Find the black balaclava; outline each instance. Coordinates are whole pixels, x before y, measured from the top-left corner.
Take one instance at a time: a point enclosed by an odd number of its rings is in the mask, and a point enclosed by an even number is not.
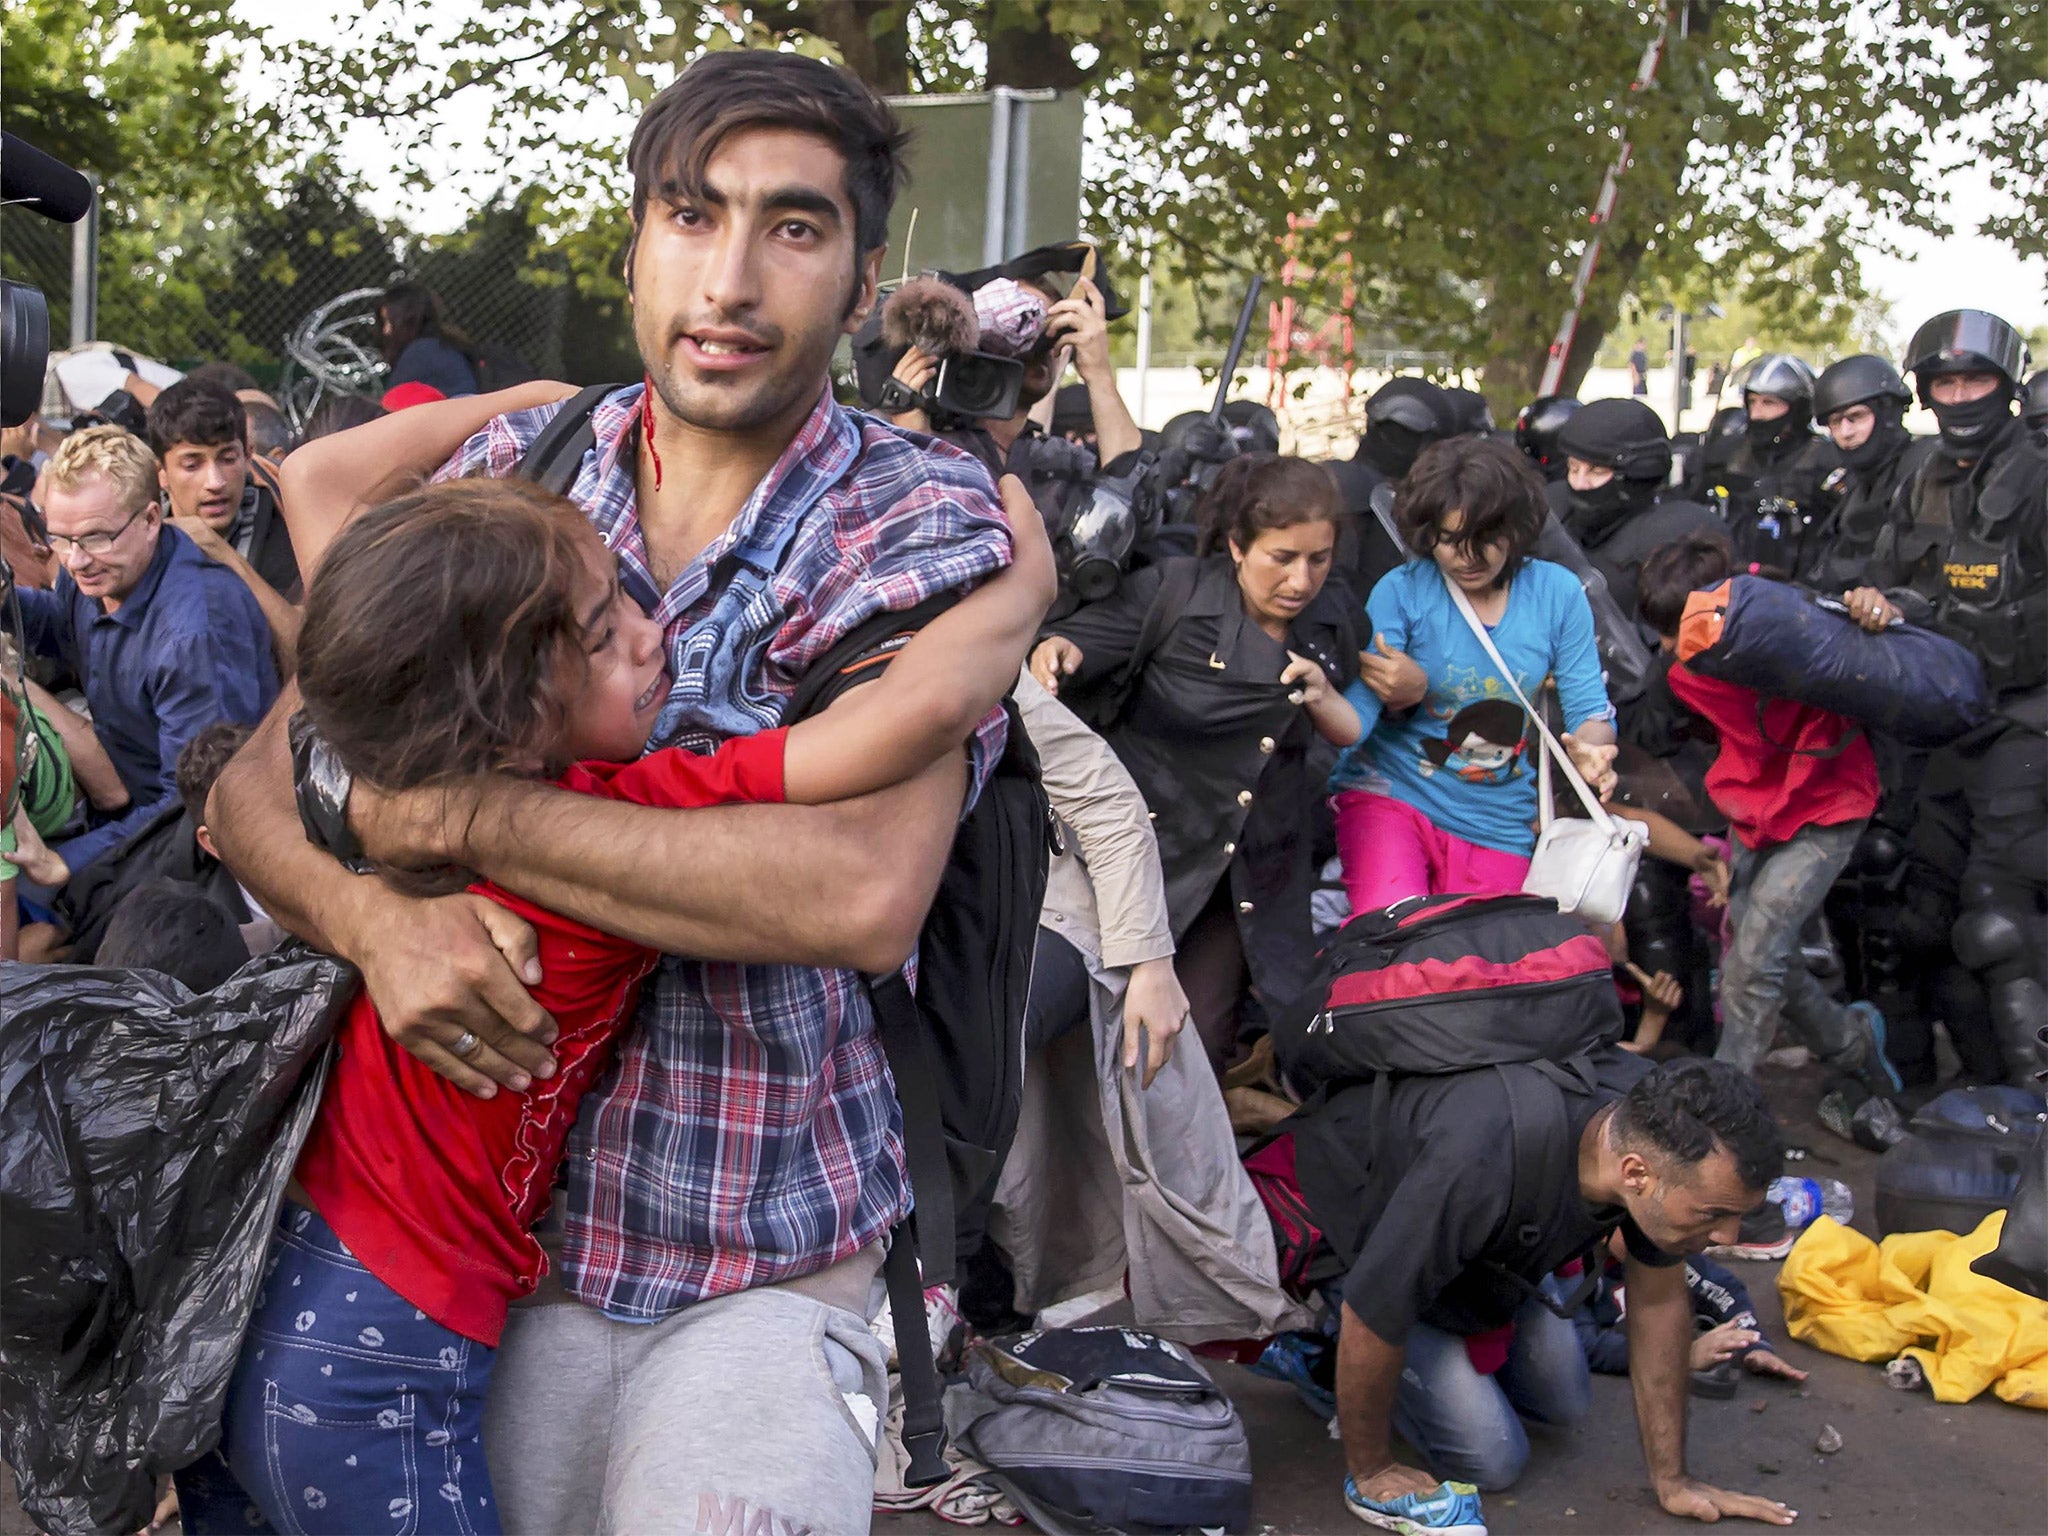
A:
[[[1435,438],[1397,422],[1383,421],[1371,425],[1360,440],[1359,455],[1390,479],[1399,480],[1408,473],[1422,449]]]
[[[1746,421],[1745,431],[1752,453],[1767,460],[1776,458],[1784,448],[1809,434],[1812,419],[1810,402],[1792,399],[1786,415],[1761,422],[1752,415]]]
[[[1852,470],[1860,473],[1876,469],[1887,463],[1911,441],[1911,435],[1902,425],[1902,408],[1893,400],[1866,401],[1876,416],[1870,436],[1855,449],[1841,450],[1843,462]]]
[[[2001,379],[1999,387],[1979,399],[1956,405],[1945,405],[1929,400],[1929,406],[1939,424],[1942,447],[1948,456],[1960,460],[1972,459],[1983,452],[2006,420],[2012,417],[2016,390],[2011,380]]]
[[[1636,513],[1653,503],[1659,483],[1628,480],[1616,473],[1606,484],[1589,491],[1570,490],[1566,514],[1562,520],[1566,528],[1583,547],[1591,548],[1600,544],[1616,529]]]

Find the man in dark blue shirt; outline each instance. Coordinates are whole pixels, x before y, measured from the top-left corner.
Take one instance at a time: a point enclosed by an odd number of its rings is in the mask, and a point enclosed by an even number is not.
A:
[[[206,559],[184,534],[163,524],[157,501],[157,463],[144,442],[119,427],[105,426],[80,431],[62,444],[45,472],[43,505],[52,546],[62,566],[54,590],[20,590],[25,636],[29,649],[65,661],[83,685],[94,727],[130,796],[129,805],[54,848],[75,872],[118,845],[176,795],[175,766],[180,748],[204,727],[222,719],[254,724],[279,692],[269,629],[250,591],[233,572]]]

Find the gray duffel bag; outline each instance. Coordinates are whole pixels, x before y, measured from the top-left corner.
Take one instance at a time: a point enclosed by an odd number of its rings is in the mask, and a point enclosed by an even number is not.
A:
[[[946,1394],[948,1432],[962,1450],[993,1469],[994,1479],[1042,1531],[1152,1533],[1249,1529],[1252,1481],[1248,1441],[1242,1419],[1200,1363],[1181,1345],[1129,1327],[1097,1326],[1039,1331],[986,1341],[967,1352],[964,1381]]]

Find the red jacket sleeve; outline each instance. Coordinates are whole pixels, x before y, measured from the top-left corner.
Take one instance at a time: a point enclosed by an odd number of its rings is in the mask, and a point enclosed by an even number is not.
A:
[[[577,763],[560,781],[564,788],[628,803],[667,808],[698,808],[729,803],[780,803],[785,799],[784,762],[787,727],[727,741],[707,757],[674,747],[660,749],[630,763]]]

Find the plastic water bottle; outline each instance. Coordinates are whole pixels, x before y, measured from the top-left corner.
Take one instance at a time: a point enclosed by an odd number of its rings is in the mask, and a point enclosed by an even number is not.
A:
[[[1851,1223],[1854,1212],[1853,1194],[1847,1186],[1835,1179],[1825,1178],[1817,1181],[1821,1190],[1822,1212],[1841,1225],[1847,1226]]]
[[[1768,1187],[1767,1198],[1783,1210],[1787,1228],[1794,1231],[1803,1229],[1824,1214],[1844,1225],[1850,1224],[1854,1209],[1852,1192],[1838,1180],[1801,1177],[1779,1177]]]

